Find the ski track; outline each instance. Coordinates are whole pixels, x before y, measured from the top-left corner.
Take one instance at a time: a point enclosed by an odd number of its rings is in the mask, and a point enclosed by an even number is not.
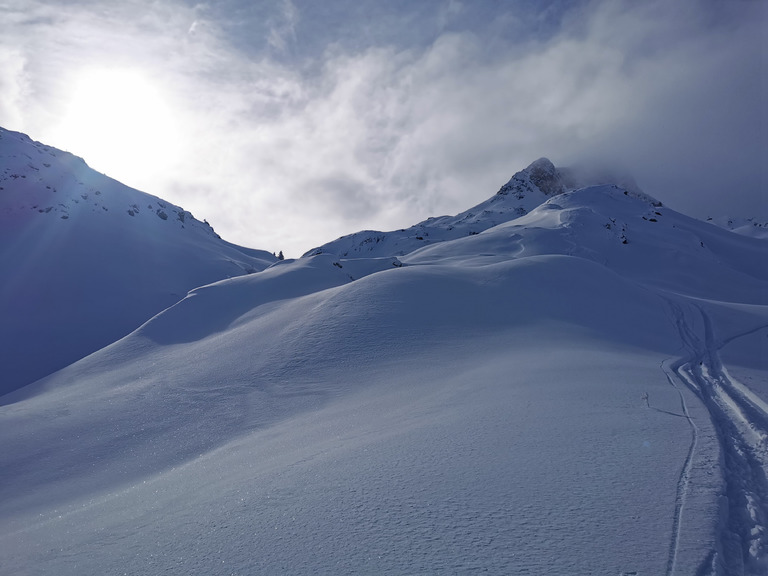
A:
[[[692,431],[691,443],[678,481],[673,522],[672,536],[667,567],[666,575],[670,576],[674,573],[681,530],[681,519],[690,481],[690,473],[694,455],[698,441],[698,429],[690,415],[681,389],[675,383],[675,375],[679,362],[670,365],[669,360],[665,360],[661,366],[669,382],[678,392],[683,413]]]
[[[685,346],[689,351],[688,356],[672,362],[664,361],[662,367],[670,383],[680,394],[683,411],[691,426],[693,435],[690,449],[680,475],[667,570],[667,576],[675,575],[677,554],[685,504],[690,482],[690,469],[698,438],[698,431],[687,410],[682,392],[674,381],[682,382],[700,399],[708,411],[719,438],[723,455],[724,473],[727,507],[721,517],[719,550],[723,558],[709,557],[697,574],[723,573],[729,575],[758,576],[768,574],[768,481],[765,474],[768,469],[768,412],[765,404],[743,385],[731,379],[719,356],[719,351],[726,343],[755,331],[735,335],[718,344],[710,318],[701,307],[695,306],[704,324],[703,339],[697,335],[680,306],[670,302],[675,322]]]

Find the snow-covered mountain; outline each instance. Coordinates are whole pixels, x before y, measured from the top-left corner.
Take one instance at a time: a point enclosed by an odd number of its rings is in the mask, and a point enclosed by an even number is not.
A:
[[[129,333],[157,313],[183,298],[190,289],[222,279],[262,270],[277,259],[268,252],[241,248],[221,240],[207,223],[199,222],[188,212],[161,199],[130,188],[89,168],[80,158],[33,141],[23,134],[0,129],[0,319],[0,363],[3,367],[0,393],[11,391],[63,367]]]
[[[523,170],[518,172],[489,199],[455,216],[432,217],[409,228],[390,232],[364,231],[345,236],[307,252],[304,256],[331,253],[344,257],[369,257],[402,256],[426,245],[476,234],[494,226],[525,215],[550,197],[558,195],[566,191],[593,185],[621,183],[627,194],[655,203],[653,199],[644,194],[629,176],[613,174],[609,171],[568,168],[556,168],[548,158],[540,158]]]
[[[337,240],[301,259],[276,263],[265,270],[200,287],[117,342],[37,382],[0,398],[0,546],[8,573],[379,574],[765,574],[768,567],[768,353],[768,243],[691,219],[659,204],[628,183],[576,186],[571,175],[542,159],[518,174],[492,199],[459,216],[428,220],[406,231],[354,235]]]

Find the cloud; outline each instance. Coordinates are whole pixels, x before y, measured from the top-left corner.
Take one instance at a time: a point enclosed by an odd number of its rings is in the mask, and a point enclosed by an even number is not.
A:
[[[201,5],[135,0],[95,10],[94,3],[53,8],[48,2],[23,3],[0,27],[0,121],[42,140],[55,121],[74,68],[101,59],[113,66],[141,65],[172,102],[182,144],[161,169],[114,176],[178,204],[209,220],[227,240],[295,255],[342,234],[365,228],[402,228],[430,215],[455,213],[487,198],[517,170],[544,154],[560,165],[593,159],[624,164],[647,192],[684,211],[732,209],[750,214],[757,210],[766,185],[765,71],[760,49],[765,16],[758,2],[721,3],[705,0],[564,3],[549,13],[536,12],[531,3],[512,3],[503,11],[494,3],[437,2],[417,11],[383,15],[373,25],[362,7],[356,12],[341,1],[329,6],[324,22],[316,5],[297,2]],[[225,5],[234,10],[227,20],[217,11]],[[340,25],[335,18],[348,11],[350,20]],[[249,36],[238,19],[253,25]],[[416,41],[418,30],[433,30]]]
[[[296,7],[291,0],[282,0],[278,17],[270,20],[269,25],[270,29],[268,37],[268,44],[279,51],[285,51],[289,43],[295,43],[296,39],[295,27],[299,17],[299,13]]]
[[[766,86],[762,84],[764,60],[759,48],[766,20],[765,13],[757,3],[746,2],[726,3],[688,2],[677,5],[671,12],[664,12],[665,5],[655,3],[641,7],[638,12],[615,13],[607,3],[593,18],[589,36],[592,41],[619,46],[626,62],[622,69],[625,80],[631,91],[627,102],[635,116],[619,130],[606,130],[593,139],[588,151],[590,155],[620,158],[635,171],[640,185],[672,205],[697,216],[703,216],[720,211],[736,211],[746,214],[760,212],[761,198],[765,198],[768,135],[764,121],[766,108]],[[763,217],[768,217],[763,203]]]
[[[24,55],[20,51],[10,48],[0,49],[0,116],[13,124],[18,124],[23,115],[22,109],[28,92],[28,82],[24,73],[25,65]]]

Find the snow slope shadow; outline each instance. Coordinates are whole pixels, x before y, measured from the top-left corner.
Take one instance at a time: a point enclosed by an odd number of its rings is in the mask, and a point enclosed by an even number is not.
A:
[[[138,333],[159,344],[173,344],[193,342],[224,331],[245,314],[263,304],[298,297],[320,290],[350,282],[350,277],[332,265],[330,256],[320,256],[299,261],[284,261],[265,270],[261,273],[222,281],[193,290],[181,301],[162,312],[138,329]]]
[[[376,258],[361,260],[340,260],[329,253],[295,260],[282,261],[259,273],[226,280],[192,290],[183,300],[162,312],[138,329],[137,333],[159,344],[173,344],[194,342],[228,329],[241,320],[247,323],[246,315],[261,306],[301,297],[351,282],[361,277],[402,265],[396,258]]]

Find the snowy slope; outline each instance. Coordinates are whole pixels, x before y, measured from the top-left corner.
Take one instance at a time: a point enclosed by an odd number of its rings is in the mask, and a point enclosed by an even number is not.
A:
[[[564,187],[519,218],[492,216],[476,234],[452,237],[443,225],[431,230],[433,241],[396,259],[391,251],[411,241],[395,235],[380,257],[343,257],[331,250],[197,289],[126,337],[64,369],[0,399],[0,544],[7,573],[384,574],[764,574],[768,565],[768,486],[766,479],[765,365],[755,359],[768,326],[768,280],[764,266],[766,241],[743,237],[681,215],[634,191],[604,185],[573,190]]]
[[[56,370],[120,338],[163,309],[184,297],[190,289],[224,278],[262,270],[276,260],[270,253],[240,248],[221,240],[206,223],[200,222],[182,208],[130,188],[90,169],[82,159],[33,141],[25,135],[0,129],[0,318],[0,362],[4,368],[0,394],[20,387]]]
[[[768,239],[768,223],[760,221],[754,218],[736,218],[724,216],[715,218],[708,218],[707,221],[715,225],[742,235],[757,238]]]
[[[647,198],[634,197],[616,186],[595,186],[563,193],[548,200],[525,216],[491,228],[479,235],[453,242],[444,242],[415,251],[401,259],[406,263],[475,260],[479,258],[516,257],[555,253],[567,254],[593,260],[639,283],[700,298],[734,300],[745,303],[763,303],[768,295],[768,242],[731,233],[668,209]]]
[[[469,268],[442,265],[391,267],[353,282],[325,255],[205,288],[127,338],[33,386],[26,399],[4,407],[4,470],[13,470],[0,492],[10,569],[36,564],[41,572],[110,572],[127,565],[132,572],[239,573],[416,573],[486,569],[494,573],[538,572],[643,570],[653,574],[667,563],[679,469],[688,449],[687,420],[643,409],[639,395],[647,388],[658,408],[679,413],[679,398],[658,366],[677,346],[676,333],[659,298],[586,260],[561,256],[532,257]],[[332,287],[283,300],[279,283],[288,272],[298,280]],[[208,312],[213,301],[222,304],[226,329]],[[549,538],[556,538],[564,552],[560,557],[547,554]],[[72,563],[62,562],[61,547],[73,551]],[[260,276],[280,272],[274,288]],[[701,514],[713,523],[712,501]],[[697,538],[715,538],[697,525]]]

